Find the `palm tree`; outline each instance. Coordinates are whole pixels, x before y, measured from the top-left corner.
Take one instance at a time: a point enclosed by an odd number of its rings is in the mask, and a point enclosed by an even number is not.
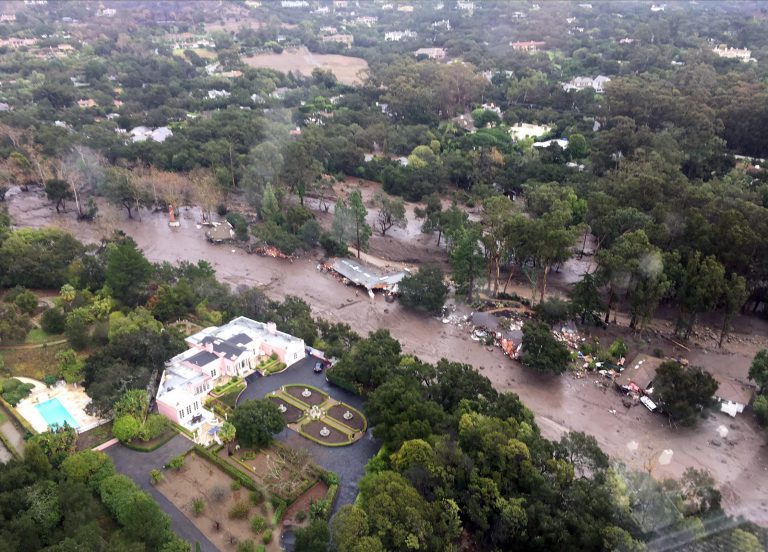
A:
[[[219,437],[223,443],[227,445],[228,455],[232,456],[231,443],[235,440],[236,434],[236,429],[234,425],[229,422],[225,422],[221,426],[218,433]]]

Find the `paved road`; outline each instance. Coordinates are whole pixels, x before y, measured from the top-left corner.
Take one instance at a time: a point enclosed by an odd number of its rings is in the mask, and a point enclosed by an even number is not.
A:
[[[129,477],[139,485],[143,490],[147,491],[165,512],[170,516],[172,528],[177,535],[190,542],[194,546],[195,542],[199,542],[204,552],[218,552],[218,548],[212,544],[192,522],[166,498],[151,485],[149,475],[150,469],[161,469],[172,458],[189,450],[193,445],[192,441],[181,435],[176,435],[167,443],[155,451],[147,453],[134,451],[118,444],[104,450],[112,459],[117,471]]]
[[[307,448],[318,465],[338,473],[340,478],[340,485],[334,510],[353,501],[357,493],[357,484],[364,473],[364,468],[367,461],[379,451],[380,443],[373,438],[370,427],[362,439],[351,445],[343,447],[326,447],[313,442],[286,428],[280,433],[276,435],[277,439],[295,448]],[[266,394],[286,384],[309,384],[319,388],[328,393],[334,398],[344,402],[362,411],[364,406],[361,398],[329,384],[326,380],[324,374],[314,374],[313,369],[315,358],[305,358],[279,374],[263,377],[255,374],[246,379],[248,386],[240,397],[239,402],[250,399],[261,399]]]

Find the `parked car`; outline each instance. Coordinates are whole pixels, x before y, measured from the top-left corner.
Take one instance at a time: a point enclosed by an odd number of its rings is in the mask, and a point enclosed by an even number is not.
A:
[[[322,362],[318,361],[315,364],[313,369],[315,373],[320,373],[322,372],[324,367]]]

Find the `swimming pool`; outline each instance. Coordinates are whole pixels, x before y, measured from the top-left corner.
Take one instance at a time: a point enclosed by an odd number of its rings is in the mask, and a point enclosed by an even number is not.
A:
[[[36,408],[49,426],[63,426],[65,423],[76,429],[80,426],[59,400],[57,397],[36,405]]]

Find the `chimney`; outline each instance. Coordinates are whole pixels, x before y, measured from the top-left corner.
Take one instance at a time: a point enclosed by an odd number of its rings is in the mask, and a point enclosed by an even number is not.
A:
[[[275,335],[277,330],[276,328],[276,324],[273,322],[268,322],[266,326],[267,326],[267,332],[272,335]]]

